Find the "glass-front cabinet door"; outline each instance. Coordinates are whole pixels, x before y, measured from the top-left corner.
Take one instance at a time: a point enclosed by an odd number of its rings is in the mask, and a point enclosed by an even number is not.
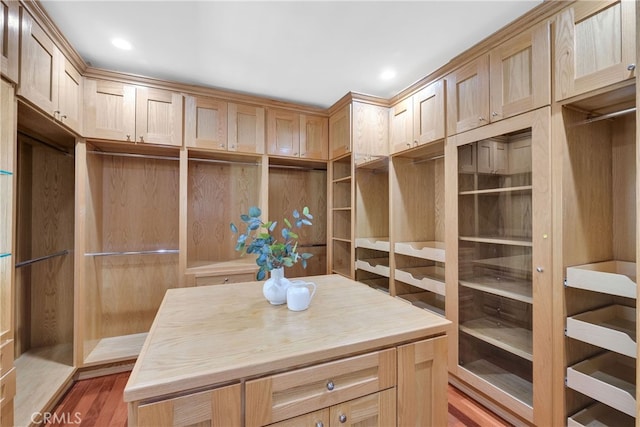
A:
[[[544,396],[544,383],[550,384],[544,369],[549,370],[550,337],[551,311],[537,309],[551,304],[550,275],[544,270],[551,267],[549,168],[549,109],[545,108],[449,138],[448,148],[455,159],[457,222],[457,319],[457,348],[452,351],[457,357],[456,373],[463,381],[499,402],[509,401],[514,416],[544,426],[544,418],[537,419],[538,406],[550,405],[550,398]]]

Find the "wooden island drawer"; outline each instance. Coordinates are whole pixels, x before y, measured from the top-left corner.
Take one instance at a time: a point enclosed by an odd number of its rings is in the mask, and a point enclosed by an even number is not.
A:
[[[396,350],[394,348],[317,365],[246,382],[246,427],[263,426],[334,405],[392,387],[396,386]]]
[[[256,273],[253,272],[249,273],[240,273],[236,274],[216,275],[195,277],[195,286],[199,286],[218,285],[234,283],[249,282],[254,281],[256,277]]]
[[[0,346],[0,376],[4,375],[13,367],[14,349],[14,344],[13,340],[8,340]]]
[[[0,408],[3,407],[7,403],[12,401],[16,393],[16,369],[12,368],[11,370],[0,378]]]

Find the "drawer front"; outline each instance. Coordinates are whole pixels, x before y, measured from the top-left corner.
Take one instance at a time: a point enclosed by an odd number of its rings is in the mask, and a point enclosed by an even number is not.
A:
[[[283,421],[272,424],[268,427],[330,427],[330,410],[328,408],[322,410],[316,411]]]
[[[14,346],[14,340],[9,340],[5,342],[0,346],[0,376],[4,376],[13,366]]]
[[[0,408],[9,402],[12,402],[14,397],[16,393],[16,369],[14,368],[0,378]]]
[[[396,349],[389,349],[300,369],[246,382],[246,408],[252,408],[246,412],[246,427],[262,426],[320,409],[392,387],[396,385]]]
[[[255,273],[241,273],[239,274],[218,275],[214,276],[203,276],[195,278],[195,286],[220,285],[225,284],[246,282],[255,281],[256,276]]]

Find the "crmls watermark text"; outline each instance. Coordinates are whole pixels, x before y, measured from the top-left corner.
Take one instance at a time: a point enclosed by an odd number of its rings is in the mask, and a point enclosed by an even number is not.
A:
[[[68,425],[72,425],[76,424],[79,425],[82,421],[82,416],[81,412],[67,413],[34,412],[31,416],[31,423],[41,423],[45,424],[48,423]]]

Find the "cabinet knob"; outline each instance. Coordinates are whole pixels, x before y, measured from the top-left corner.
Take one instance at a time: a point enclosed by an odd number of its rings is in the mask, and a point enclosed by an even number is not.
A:
[[[327,382],[326,386],[329,391],[330,391],[334,390],[335,386],[334,382],[330,380],[330,381]]]
[[[498,113],[494,111],[493,113],[492,111],[492,117],[494,117],[498,116]]]
[[[540,266],[538,266],[537,268],[536,266],[536,271],[540,273],[544,272],[544,268]]]
[[[630,71],[634,71],[636,67],[636,64],[632,64],[634,63],[627,65],[627,70]]]
[[[347,416],[345,414],[341,414],[339,417],[339,422],[341,423],[345,423],[347,420]]]
[[[61,118],[61,120],[63,120],[67,118],[67,115],[63,115],[59,118]]]
[[[316,424],[316,427],[324,427],[324,425],[322,421],[318,421]]]
[[[129,141],[131,141],[131,137],[130,134],[127,134],[126,136],[126,140]]]
[[[55,110],[53,113],[54,118],[57,117],[55,116],[60,114],[60,111],[59,110]]]
[[[298,156],[298,153],[296,152],[293,153],[294,156]]]
[[[219,146],[220,148],[224,148],[224,143],[220,143]]]
[[[141,143],[144,143],[144,137],[142,136],[139,137]]]
[[[224,278],[224,283],[228,283],[229,282],[229,278],[227,277]]]
[[[411,143],[407,142],[406,145],[410,147],[411,145]]]
[[[485,121],[484,117],[481,116],[477,119],[480,121]]]

